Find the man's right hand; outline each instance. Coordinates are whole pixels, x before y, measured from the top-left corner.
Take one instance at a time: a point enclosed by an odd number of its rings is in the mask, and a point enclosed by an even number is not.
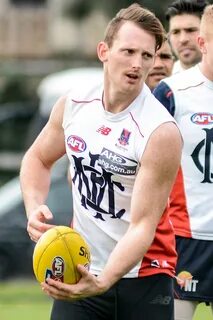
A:
[[[54,217],[52,213],[46,205],[40,205],[40,206],[28,215],[28,219],[27,230],[30,237],[32,241],[37,242],[43,233],[50,229],[54,227],[56,225],[53,225],[46,222]]]

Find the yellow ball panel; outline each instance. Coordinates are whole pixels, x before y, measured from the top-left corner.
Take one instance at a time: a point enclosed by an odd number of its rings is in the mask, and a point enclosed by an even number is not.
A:
[[[77,264],[82,264],[89,267],[90,261],[90,253],[89,248],[87,244],[80,234],[68,227],[62,226],[57,226],[45,232],[39,240],[35,247],[33,257],[33,266],[34,272],[36,277],[39,282],[43,282],[48,277],[67,283],[76,283],[80,279],[80,275],[77,270],[76,267]]]

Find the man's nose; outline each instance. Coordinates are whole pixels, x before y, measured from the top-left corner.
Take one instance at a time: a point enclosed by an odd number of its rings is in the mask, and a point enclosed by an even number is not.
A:
[[[143,59],[141,55],[135,55],[134,59],[133,60],[133,68],[138,69],[140,69],[142,67],[143,63]]]
[[[179,40],[182,44],[183,43],[187,42],[189,40],[188,33],[184,31],[183,31],[180,33]]]
[[[154,64],[153,68],[160,68],[164,67],[164,63],[162,59],[159,55],[156,55]]]

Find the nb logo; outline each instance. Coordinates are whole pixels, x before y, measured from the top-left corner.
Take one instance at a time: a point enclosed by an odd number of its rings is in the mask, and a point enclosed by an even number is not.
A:
[[[103,135],[108,135],[111,131],[111,129],[110,128],[103,125],[99,128],[98,128],[96,132],[101,133]]]
[[[159,295],[155,297],[150,303],[150,304],[161,305],[169,305],[172,299],[170,296],[165,296]]]

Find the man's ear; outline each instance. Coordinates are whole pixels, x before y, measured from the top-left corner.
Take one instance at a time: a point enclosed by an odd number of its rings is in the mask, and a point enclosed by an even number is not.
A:
[[[202,54],[205,54],[207,52],[206,48],[205,41],[204,37],[203,37],[199,35],[197,39],[197,40],[199,47],[200,50]]]
[[[97,47],[97,53],[98,57],[101,62],[106,62],[108,57],[108,49],[109,51],[108,45],[104,42],[103,41],[99,43]]]

